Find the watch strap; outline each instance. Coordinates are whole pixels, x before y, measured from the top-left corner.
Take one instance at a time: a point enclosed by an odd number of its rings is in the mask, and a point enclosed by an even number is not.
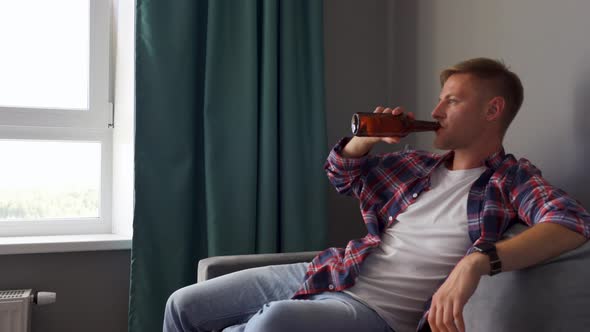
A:
[[[492,243],[484,242],[474,246],[477,251],[486,255],[487,255],[490,261],[490,271],[489,275],[492,276],[501,272],[502,270],[502,265],[496,250],[496,246]]]
[[[490,271],[489,275],[492,276],[501,272],[502,270],[502,265],[496,250],[495,250],[484,253],[487,254],[490,260]]]

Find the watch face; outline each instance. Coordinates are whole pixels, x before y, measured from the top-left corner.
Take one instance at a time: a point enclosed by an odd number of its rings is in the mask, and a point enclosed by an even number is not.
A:
[[[487,242],[483,242],[473,247],[477,250],[481,252],[486,253],[495,250],[495,245]]]

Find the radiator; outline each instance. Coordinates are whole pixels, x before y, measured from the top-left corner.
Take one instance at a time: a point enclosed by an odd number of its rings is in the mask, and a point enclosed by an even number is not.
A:
[[[30,332],[31,324],[31,316],[32,304],[36,304],[41,305],[55,302],[56,294],[49,292],[35,292],[29,288],[24,290],[8,290],[0,291],[0,332]]]

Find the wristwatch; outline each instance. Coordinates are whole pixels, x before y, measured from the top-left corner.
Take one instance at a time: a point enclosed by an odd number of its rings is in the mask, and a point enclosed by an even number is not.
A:
[[[495,244],[487,242],[482,242],[474,246],[475,251],[482,253],[488,256],[490,261],[490,271],[489,275],[492,276],[501,272],[502,270],[502,265],[497,253]]]

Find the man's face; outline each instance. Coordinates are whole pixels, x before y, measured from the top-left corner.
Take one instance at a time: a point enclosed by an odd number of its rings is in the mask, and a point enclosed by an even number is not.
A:
[[[486,125],[485,114],[488,105],[488,101],[482,88],[483,84],[478,80],[469,74],[453,74],[447,80],[441,90],[439,98],[439,102],[432,112],[432,117],[441,123],[441,128],[437,130],[434,145],[437,149],[450,150],[467,149],[479,140],[483,139],[482,134]]]

